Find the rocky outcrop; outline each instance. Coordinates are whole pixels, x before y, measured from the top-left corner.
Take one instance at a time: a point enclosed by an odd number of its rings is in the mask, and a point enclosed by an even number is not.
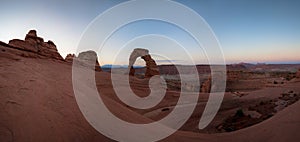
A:
[[[300,69],[299,69],[296,74],[296,78],[300,78]]]
[[[102,71],[102,70],[99,64],[97,55],[95,51],[90,51],[92,50],[88,51],[87,51],[79,53],[78,58],[75,59],[78,60],[81,65],[89,68],[95,69],[95,71]]]
[[[203,93],[210,93],[211,89],[211,75],[207,80],[202,83],[200,87],[200,92]]]
[[[222,71],[214,71],[216,72],[212,72],[209,76],[208,79],[207,79],[201,84],[200,88],[200,92],[204,93],[208,93],[225,92],[226,90],[226,85],[229,79],[225,76],[227,75],[226,72]]]
[[[135,49],[134,49],[130,56],[129,61],[129,67],[128,65],[129,75],[133,76],[135,72],[135,68],[134,70],[133,66],[137,58],[140,57],[146,62],[146,70],[145,77],[151,77],[155,75],[159,75],[159,68],[157,66],[156,62],[153,60],[149,54],[149,51],[147,49],[137,48]]]
[[[150,77],[155,75],[159,75],[159,70],[156,63],[151,57],[150,55],[147,55],[140,57],[145,60],[146,64],[146,70],[145,77]]]
[[[65,61],[69,63],[72,63],[74,58],[76,58],[75,54],[69,54],[65,57]]]
[[[14,47],[14,48],[23,50],[31,52],[36,53],[39,55],[49,58],[53,58],[59,60],[64,60],[58,52],[55,44],[51,41],[44,42],[44,39],[40,37],[37,36],[37,32],[34,30],[30,30],[27,35],[26,34],[25,40],[14,39],[9,41],[8,45]]]

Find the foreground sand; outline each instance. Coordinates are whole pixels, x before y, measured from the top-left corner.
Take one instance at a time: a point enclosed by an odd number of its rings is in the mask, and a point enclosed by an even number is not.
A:
[[[75,100],[72,87],[71,70],[71,65],[64,62],[50,59],[26,58],[15,54],[15,49],[8,49],[0,46],[0,74],[1,78],[0,83],[0,142],[7,142],[13,141],[18,142],[38,142],[42,141],[49,142],[58,141],[77,142],[89,141],[87,142],[100,141],[113,141],[99,133],[85,120],[78,107]],[[299,101],[294,104],[277,113],[276,115],[265,121],[256,125],[244,129],[229,133],[215,134],[205,134],[183,131],[179,131],[162,141],[176,141],[180,142],[185,141],[197,142],[202,141],[238,141],[277,142],[296,141],[300,140],[300,135],[298,135],[300,128],[300,103]],[[127,108],[120,104],[112,98],[103,96],[103,100],[105,101],[109,108],[118,113],[117,115],[122,118],[129,121],[149,122],[151,120]],[[101,72],[97,74],[103,78],[108,78],[108,73]],[[289,86],[296,87],[300,85],[299,81],[295,81]],[[244,98],[249,98],[250,94]],[[268,90],[263,91],[268,92]]]

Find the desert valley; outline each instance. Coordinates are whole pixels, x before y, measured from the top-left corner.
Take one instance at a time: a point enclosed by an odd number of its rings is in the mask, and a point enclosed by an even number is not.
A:
[[[195,86],[201,89],[195,92],[193,86],[181,85],[180,77],[174,65],[157,65],[154,60],[149,54],[139,55],[146,61],[146,67],[138,68],[133,68],[132,63],[129,74],[117,74],[128,68],[115,68],[115,72],[110,68],[102,68],[98,61],[91,66],[81,66],[87,70],[95,70],[96,85],[106,106],[115,116],[126,121],[139,124],[157,121],[162,119],[172,111],[176,105],[188,106],[189,102],[177,104],[181,89],[193,91],[193,95],[198,95],[197,105],[192,115],[177,132],[161,141],[186,141],[190,142],[209,141],[213,142],[224,141],[290,142],[295,142],[299,140],[300,122],[300,101],[300,64],[253,64],[243,63],[226,65],[227,77],[224,99],[216,116],[210,124],[202,130],[198,129],[199,120],[208,100],[211,86],[210,65],[196,65],[199,74],[200,86]],[[72,83],[72,64],[75,58],[89,60],[89,55],[97,58],[97,54],[92,51],[83,52],[78,55],[70,54],[64,59],[59,53],[53,41],[44,42],[44,39],[38,36],[36,30],[32,30],[26,35],[25,40],[13,39],[8,43],[0,42],[0,74],[1,78],[0,89],[0,142],[55,142],[65,141],[70,142],[85,142],[113,141],[100,133],[91,126],[84,117],[78,106],[74,95]],[[120,78],[130,75],[130,86],[134,93],[141,97],[146,97],[151,92],[149,88],[149,81],[152,76],[158,75],[166,81],[166,95],[158,105],[149,109],[137,109],[129,106],[122,102],[115,93],[111,79],[113,72]],[[182,66],[185,76],[190,74],[189,66]]]

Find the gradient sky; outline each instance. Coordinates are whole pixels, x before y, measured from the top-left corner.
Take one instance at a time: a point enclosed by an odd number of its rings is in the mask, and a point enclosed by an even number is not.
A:
[[[215,33],[222,47],[224,54],[227,63],[249,62],[254,63],[260,62],[273,63],[300,63],[300,15],[300,0],[208,0],[175,0],[194,10],[205,19]],[[89,23],[97,16],[111,7],[123,2],[123,0],[97,0],[91,1],[79,0],[50,0],[46,1],[38,0],[1,0],[0,9],[1,26],[0,27],[0,40],[6,42],[13,38],[24,39],[27,32],[31,29],[36,29],[39,35],[45,39],[54,41],[59,51],[63,57],[67,54],[76,52],[77,45],[83,32]],[[101,65],[114,63],[109,53],[114,53],[119,48],[117,43],[122,43],[122,42],[144,34],[159,34],[171,37],[186,44],[192,48],[194,43],[186,36],[182,30],[170,24],[162,22],[149,20],[132,23],[120,29],[107,45],[110,49],[105,51],[105,55],[99,55]],[[185,57],[177,56],[179,51],[175,51],[169,52],[167,47],[159,50],[175,55],[169,60],[175,60],[179,63],[184,62]],[[203,59],[203,53],[194,53],[192,56],[196,58],[196,63],[202,63]],[[122,58],[114,64],[126,64],[126,62],[121,62]]]

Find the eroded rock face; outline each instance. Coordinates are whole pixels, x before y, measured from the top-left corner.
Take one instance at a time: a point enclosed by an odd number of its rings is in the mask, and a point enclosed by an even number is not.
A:
[[[211,75],[208,79],[201,84],[200,91],[202,93],[210,93],[211,89]]]
[[[16,39],[11,40],[9,41],[9,45],[20,49],[23,50],[30,51],[36,53],[38,52],[38,50],[37,46],[36,46],[33,44],[29,42],[26,42],[22,40]]]
[[[25,40],[14,39],[9,41],[9,45],[14,47],[15,48],[31,52],[36,53],[45,57],[52,58],[60,60],[64,60],[58,52],[56,46],[52,41],[44,42],[44,39],[40,37],[37,36],[37,32],[34,30],[30,30],[27,35],[26,34]]]
[[[92,50],[88,51],[87,51],[79,53],[78,58],[75,58],[79,60],[78,61],[82,63],[81,65],[91,68],[93,68],[94,69],[95,67],[95,71],[102,71],[102,70],[99,64],[97,55],[95,51],[90,51]]]
[[[130,56],[129,61],[129,67],[128,65],[129,75],[133,76],[135,72],[135,68],[134,70],[133,66],[137,58],[140,57],[146,62],[146,70],[145,77],[151,77],[155,75],[159,75],[159,70],[156,63],[151,57],[149,54],[149,51],[147,49],[137,48],[135,49],[134,49]]]
[[[76,57],[75,54],[69,54],[65,57],[65,61],[71,63],[72,63],[74,58]]]

